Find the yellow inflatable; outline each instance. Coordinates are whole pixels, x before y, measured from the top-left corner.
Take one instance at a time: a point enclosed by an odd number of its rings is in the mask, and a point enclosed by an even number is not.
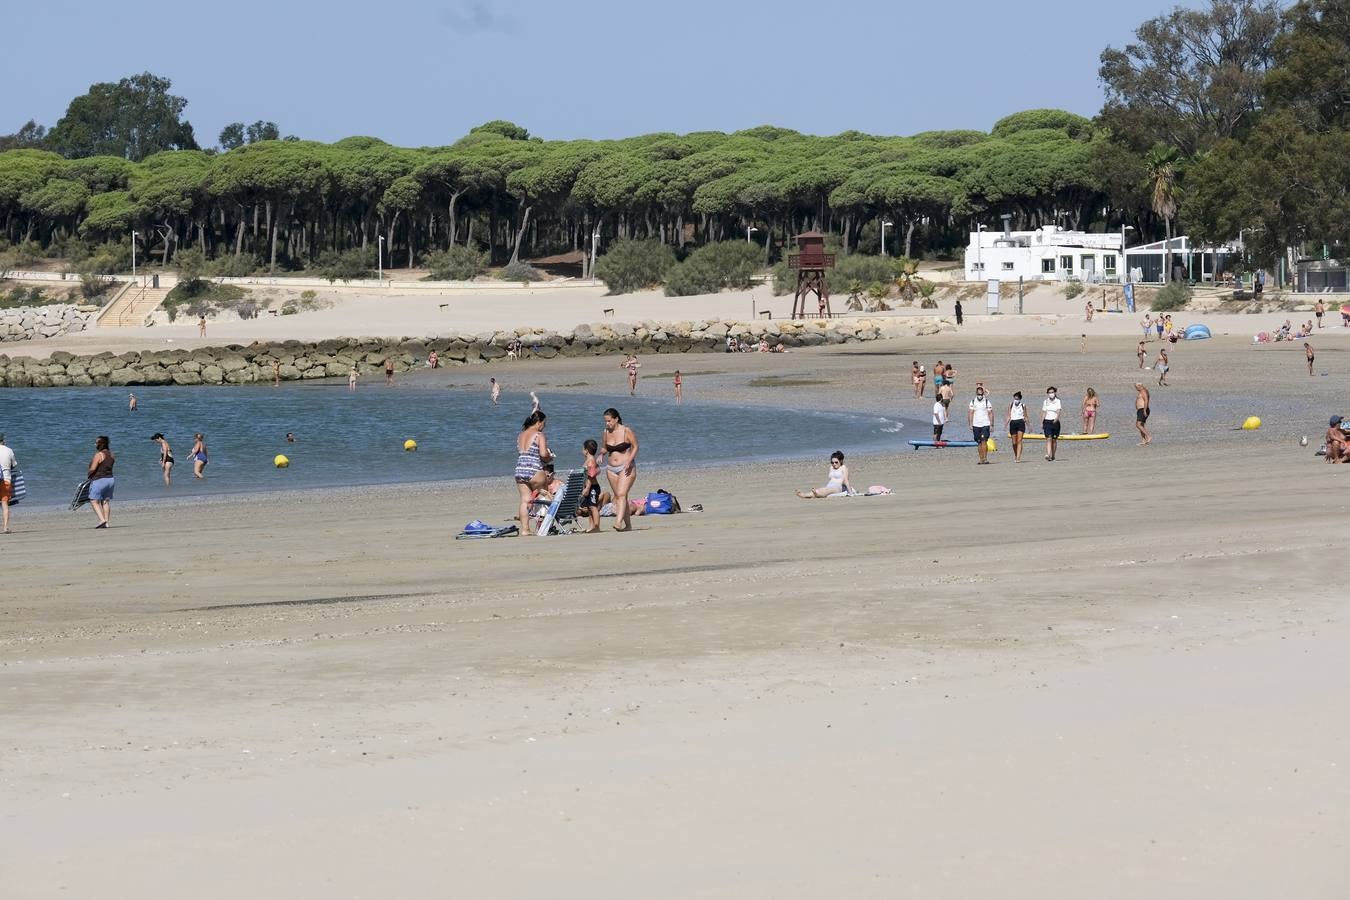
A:
[[[274,457],[274,466],[279,469],[283,469],[289,467],[289,460],[287,456],[279,454]]]
[[[991,436],[987,441],[987,452],[996,452],[998,448],[995,439]]]
[[[1249,416],[1244,422],[1242,426],[1243,430],[1256,430],[1260,428],[1262,424],[1262,420],[1258,417],[1254,416]]]
[[[417,447],[417,441],[409,439],[404,442],[403,447],[404,450],[409,452],[416,451]]]

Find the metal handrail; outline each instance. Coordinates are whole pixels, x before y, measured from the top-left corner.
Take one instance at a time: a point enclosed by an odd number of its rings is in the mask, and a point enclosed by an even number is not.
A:
[[[127,324],[128,317],[132,316],[135,310],[136,304],[138,300],[143,300],[148,289],[148,285],[142,283],[137,291],[134,287],[135,295],[131,296],[124,310],[119,314],[118,321],[119,326]],[[131,295],[131,290],[127,292]]]

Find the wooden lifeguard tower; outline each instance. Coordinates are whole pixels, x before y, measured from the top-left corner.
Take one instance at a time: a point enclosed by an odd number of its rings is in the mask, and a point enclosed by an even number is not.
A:
[[[823,318],[831,315],[826,271],[835,266],[835,255],[825,252],[825,235],[815,230],[796,235],[798,253],[789,255],[788,262],[790,268],[797,270],[797,283],[792,318],[804,318],[808,317],[806,301],[809,294],[815,294],[819,316]]]

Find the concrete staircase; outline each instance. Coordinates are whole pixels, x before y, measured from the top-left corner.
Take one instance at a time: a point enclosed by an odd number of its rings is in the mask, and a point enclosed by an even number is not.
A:
[[[157,288],[146,285],[133,284],[104,308],[97,321],[98,327],[142,327],[150,314],[160,306],[171,290],[168,286]]]

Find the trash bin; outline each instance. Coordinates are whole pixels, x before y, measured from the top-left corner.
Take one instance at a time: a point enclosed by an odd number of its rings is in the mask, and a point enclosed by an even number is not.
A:
[[[160,280],[158,274],[154,274],[152,277],[152,288],[157,289],[160,287]]]

